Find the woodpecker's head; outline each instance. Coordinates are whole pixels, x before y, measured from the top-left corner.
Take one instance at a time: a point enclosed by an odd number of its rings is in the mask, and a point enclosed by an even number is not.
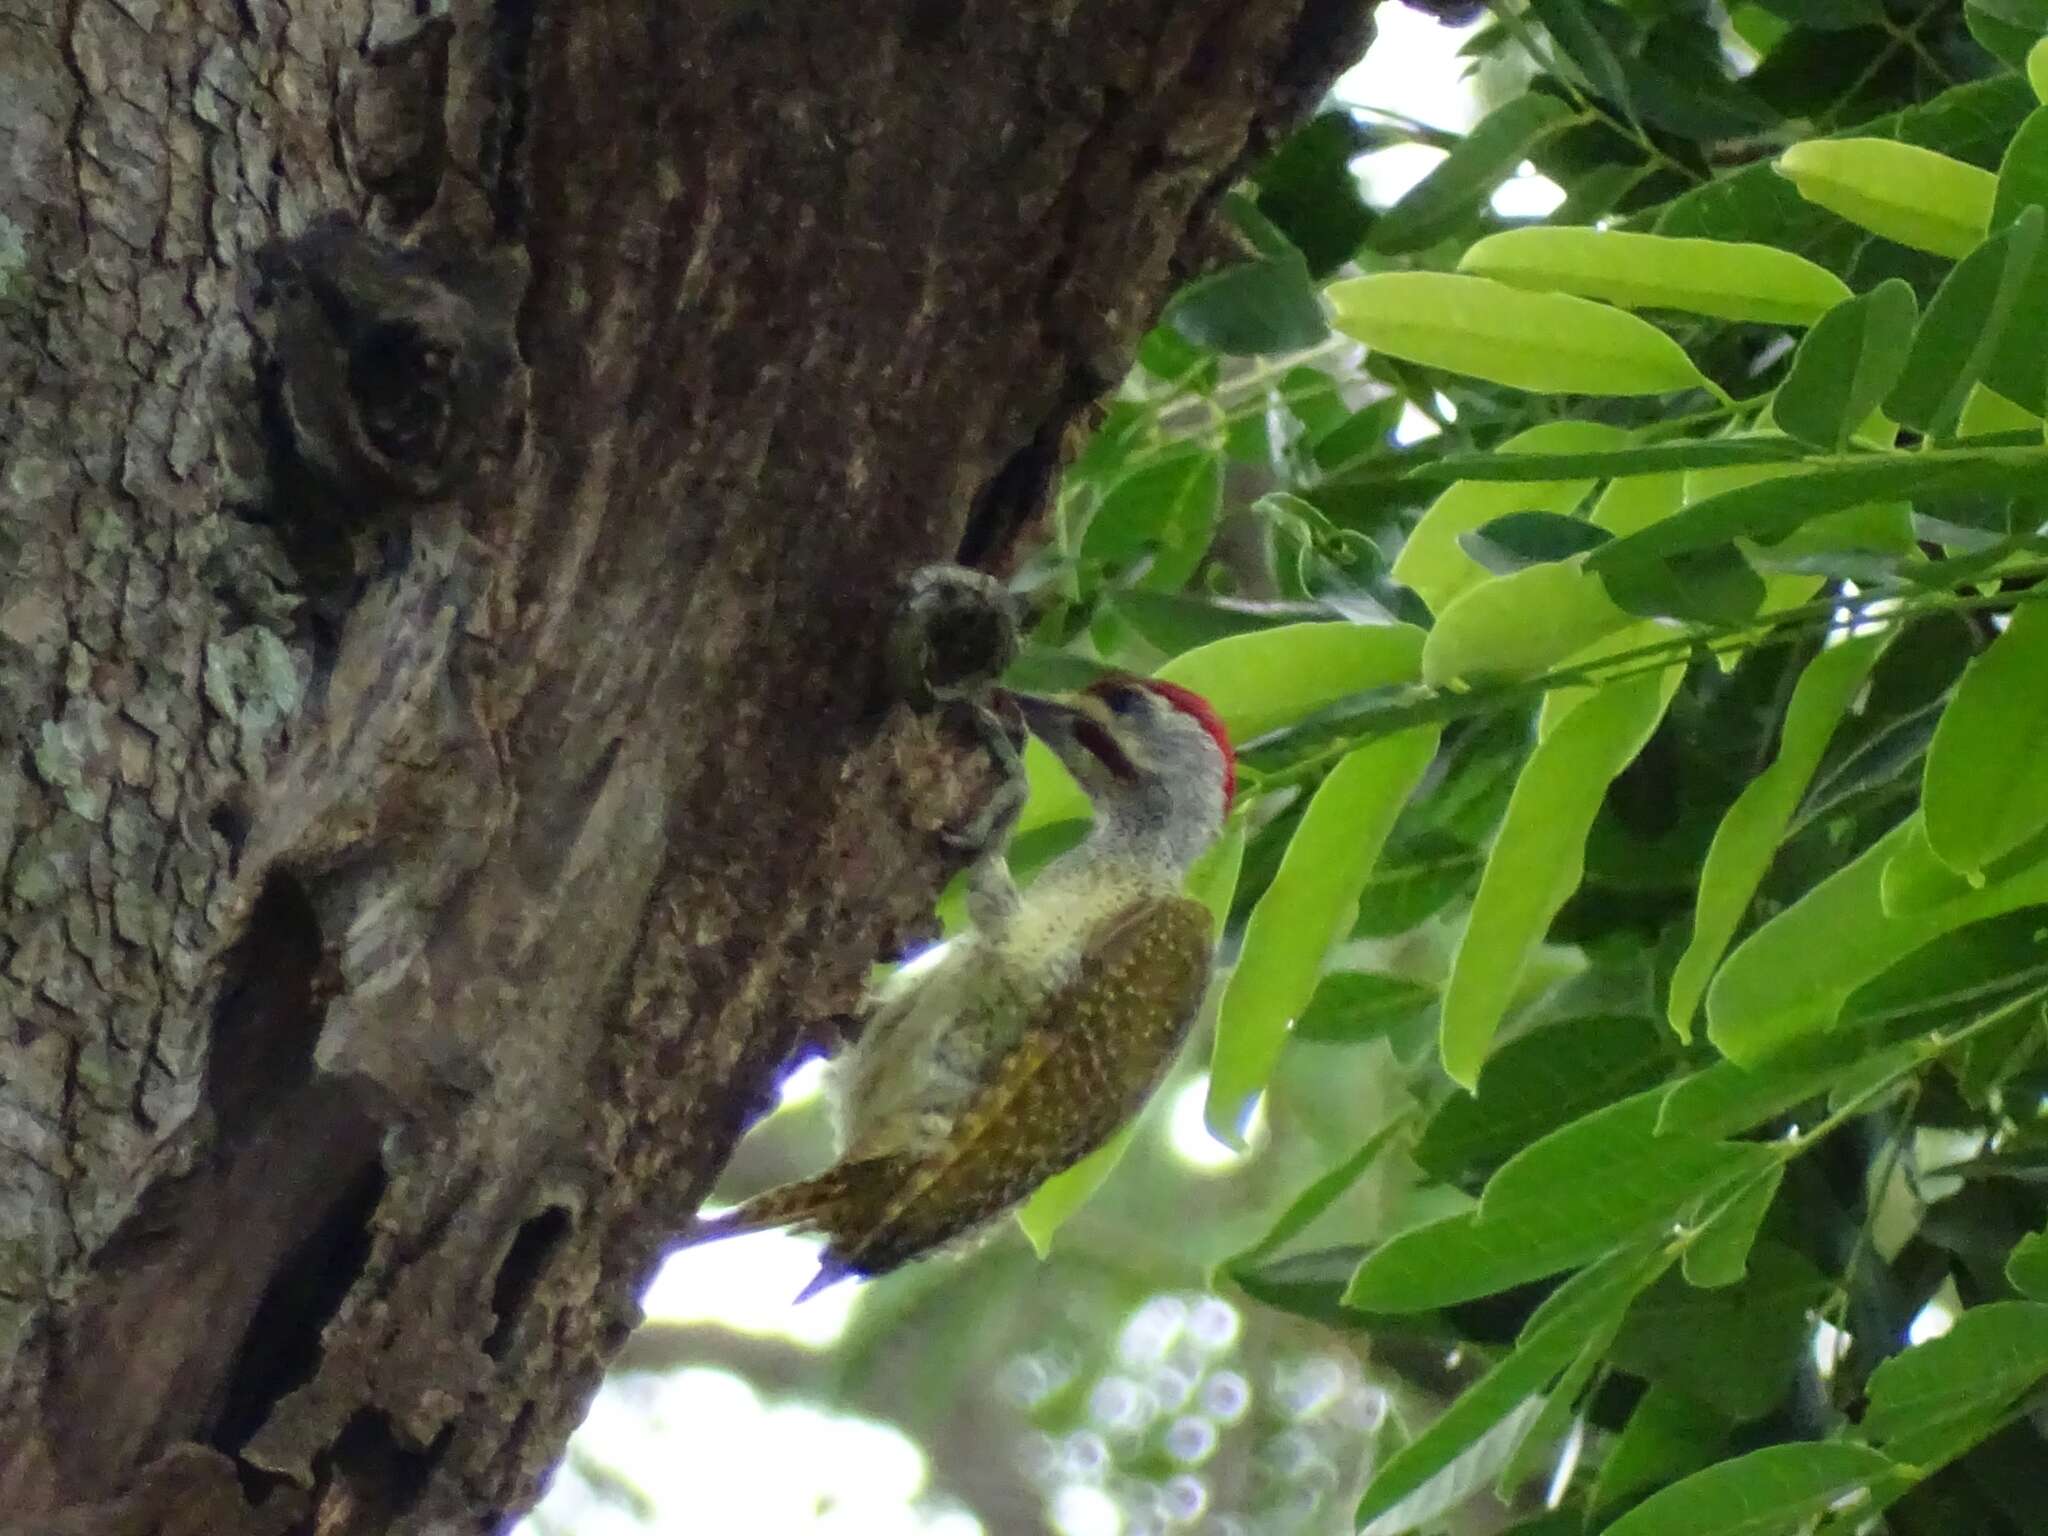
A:
[[[1029,727],[1065,765],[1091,799],[1101,831],[1130,838],[1164,837],[1171,860],[1181,864],[1201,851],[1220,829],[1235,790],[1235,758],[1226,731],[1206,700],[1190,690],[1159,680],[1114,674],[1077,693],[1053,696],[1013,694]]]

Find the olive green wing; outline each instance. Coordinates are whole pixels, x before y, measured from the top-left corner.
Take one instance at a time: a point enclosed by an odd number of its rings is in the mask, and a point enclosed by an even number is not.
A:
[[[1032,1028],[980,1096],[963,1111],[960,1125],[944,1150],[921,1160],[872,1229],[834,1245],[836,1256],[852,1269],[876,1274],[939,1246],[1009,1209],[1043,1182],[1101,1145],[1141,1109],[1175,1057],[1199,1009],[1210,970],[1213,920],[1204,905],[1174,894],[1145,899],[1093,935],[1071,980],[1050,1000],[1041,1023]]]

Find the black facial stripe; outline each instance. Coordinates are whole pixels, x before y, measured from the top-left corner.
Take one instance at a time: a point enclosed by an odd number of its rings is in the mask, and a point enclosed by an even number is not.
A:
[[[1127,782],[1136,780],[1140,776],[1138,770],[1107,730],[1092,721],[1083,719],[1075,722],[1073,732],[1076,741],[1107,768],[1116,777]]]

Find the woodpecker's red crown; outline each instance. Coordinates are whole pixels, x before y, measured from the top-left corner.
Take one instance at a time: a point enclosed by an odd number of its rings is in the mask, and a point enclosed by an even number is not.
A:
[[[1235,752],[1223,723],[1207,699],[1195,691],[1162,679],[1119,675],[1100,680],[1089,686],[1088,692],[1109,701],[1109,695],[1121,687],[1140,687],[1171,704],[1198,723],[1214,741],[1223,760],[1223,815],[1227,816],[1234,801],[1236,781]]]

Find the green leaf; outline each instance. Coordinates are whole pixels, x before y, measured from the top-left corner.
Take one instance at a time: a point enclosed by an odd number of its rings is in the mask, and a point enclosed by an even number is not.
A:
[[[1996,1302],[1967,1309],[1947,1333],[1908,1349],[1882,1363],[1869,1379],[1869,1406],[1860,1425],[1862,1434],[1899,1459],[1931,1467],[1951,1459],[1990,1432],[2015,1401],[2048,1374],[2048,1305],[2021,1301]]]
[[[1561,291],[1630,308],[1667,308],[1732,320],[1804,326],[1851,297],[1850,289],[1836,275],[1792,252],[1761,244],[1671,237],[1615,230],[1533,225],[1485,237],[1470,247],[1458,263],[1459,270],[1526,288]]]
[[[1106,493],[1082,537],[1083,558],[1113,563],[1129,560],[1157,545],[1205,544],[1221,503],[1222,468],[1218,455],[1205,447],[1171,451],[1156,461],[1121,477]]]
[[[1386,272],[1338,281],[1327,290],[1339,329],[1372,348],[1409,361],[1535,393],[1648,394],[1705,387],[1707,383],[1679,345],[1661,330],[1624,311],[1562,294],[1528,292],[1483,278],[1432,272]]]
[[[2026,59],[2025,74],[2037,100],[2048,104],[2048,38],[2032,46]]]
[[[1707,993],[1709,1037],[1724,1054],[1741,1063],[1757,1063],[1830,1030],[1851,994],[1923,945],[1969,924],[2048,901],[2048,860],[2001,884],[1908,914],[1889,914],[1882,903],[1884,869],[1918,827],[1912,816],[1747,938],[1721,967]]]
[[[1403,1231],[1366,1257],[1346,1290],[1346,1305],[1363,1310],[1396,1313],[1425,1311],[1484,1296],[1588,1262],[1641,1234],[1665,1230],[1688,1203],[1756,1174],[1779,1158],[1772,1148],[1655,1134],[1658,1093],[1651,1091],[1614,1103],[1545,1136],[1510,1159],[1488,1182],[1479,1209]]]
[[[1812,140],[1793,145],[1776,160],[1774,169],[1792,181],[1802,197],[1886,238],[1939,255],[1959,258],[1973,249],[1986,234],[1995,196],[1996,178],[1988,172],[1936,152],[1896,140],[1866,137]]]
[[[1349,928],[1358,897],[1397,814],[1434,756],[1439,731],[1423,726],[1394,734],[1351,751],[1325,778],[1303,816],[1279,868],[1248,921],[1238,960],[1227,981],[1219,1007],[1206,1118],[1213,1134],[1234,1145],[1240,1144],[1243,1122],[1278,1061],[1290,1028],[1315,991],[1329,949]]]
[[[1529,8],[1561,51],[1564,69],[1617,106],[1625,117],[1635,117],[1627,68],[1594,19],[1584,0],[1533,0]]]
[[[1926,762],[1923,791],[1926,838],[1937,856],[1956,872],[1975,877],[1990,862],[2022,845],[2048,825],[2048,775],[2040,771],[2048,750],[2048,606],[2030,602],[2013,610],[2005,631],[1968,668],[1937,725]]]
[[[1515,460],[1500,457],[1516,441],[1484,454],[1451,455],[1404,470],[1402,479],[1421,483],[1548,479],[1592,479],[1658,475],[1681,470],[1794,462],[1809,456],[1804,445],[1783,437],[1758,435],[1691,440],[1673,443],[1580,452],[1540,452],[1525,448]],[[1607,427],[1613,440],[1622,441],[1622,435]],[[1592,426],[1591,422],[1558,425]]]
[[[1602,1352],[1635,1297],[1671,1262],[1669,1254],[1652,1248],[1609,1255],[1566,1282],[1530,1319],[1511,1354],[1464,1393],[1430,1426],[1377,1469],[1356,1513],[1362,1536],[1408,1531],[1439,1516],[1454,1500],[1416,1498],[1474,1445],[1543,1391],[1582,1354]]]
[[[1140,1126],[1135,1120],[1118,1131],[1108,1142],[1077,1162],[1043,1182],[1016,1213],[1016,1220],[1040,1260],[1050,1255],[1056,1233],[1102,1186],[1127,1152]]]
[[[1732,543],[1738,536],[1775,544],[1818,517],[1873,502],[1897,501],[1900,497],[1985,491],[2015,492],[2029,490],[2048,463],[2035,449],[2002,447],[1866,454],[1842,463],[1805,468],[1798,473],[1709,495],[1655,525],[1602,546],[1587,557],[1588,568],[1604,573]]]
[[[1811,1441],[1772,1446],[1716,1464],[1658,1492],[1605,1529],[1603,1536],[1785,1536],[1859,1490],[1893,1483],[1907,1474],[1892,1461],[1867,1447],[1847,1442]]]
[[[1353,694],[1418,680],[1423,631],[1404,624],[1371,625],[1331,622],[1287,625],[1223,639],[1176,657],[1159,668],[1157,676],[1193,689],[1209,700],[1238,743],[1249,742]]]
[[[1444,160],[1381,215],[1367,240],[1372,249],[1392,255],[1421,250],[1455,233],[1504,180],[1512,176],[1538,144],[1576,119],[1571,107],[1553,95],[1529,91],[1502,104],[1465,133]]]
[[[1406,1116],[1401,1116],[1379,1129],[1339,1165],[1320,1177],[1290,1203],[1266,1234],[1257,1242],[1227,1261],[1224,1268],[1231,1271],[1244,1269],[1266,1259],[1295,1239],[1345,1195],[1411,1124]]]
[[[1323,975],[1307,1008],[1296,1021],[1294,1034],[1297,1039],[1320,1042],[1356,1043],[1382,1036],[1435,1003],[1436,993],[1432,988],[1394,977],[1338,970]]]
[[[1193,343],[1229,355],[1252,355],[1297,350],[1314,345],[1328,335],[1328,326],[1305,263],[1299,255],[1241,263],[1183,286],[1165,308],[1164,321]]]
[[[1642,1397],[1601,1466],[1590,1498],[1594,1508],[1603,1509],[1642,1491],[1685,1475],[1711,1462],[1736,1427],[1708,1406],[1666,1387],[1653,1385]]]
[[[1392,566],[1393,578],[1416,592],[1434,613],[1441,614],[1453,598],[1488,574],[1459,544],[1460,536],[1511,512],[1531,510],[1565,513],[1577,506],[1594,483],[1593,474],[1547,479],[1528,478],[1492,483],[1456,484],[1441,494],[1421,516]],[[1538,452],[1580,452],[1611,447],[1625,441],[1625,435],[1613,427],[1589,422],[1568,421],[1545,424],[1517,434],[1502,444],[1490,462],[1511,466],[1521,456]]]
[[[1533,565],[1567,560],[1607,542],[1612,535],[1582,519],[1541,511],[1507,513],[1458,538],[1461,546],[1477,563],[1496,575],[1507,575]]]
[[[1397,832],[1361,895],[1353,937],[1386,936],[1407,932],[1468,891],[1476,881],[1484,861],[1483,851],[1451,832],[1428,828],[1407,835]]]
[[[1893,418],[1929,436],[1947,436],[1952,430],[1970,389],[1988,367],[2036,264],[2044,220],[2040,207],[2029,207],[2008,227],[1982,243],[1955,267],[1936,292],[1918,328],[1903,377],[1886,398],[1886,410]],[[2039,348],[2037,335],[2027,345]]]
[[[1452,1094],[1430,1119],[1412,1155],[1418,1166],[1444,1183],[1458,1183],[1477,1173],[1488,1173],[1532,1142],[1656,1080],[1669,1060],[1655,1024],[1630,1015],[1597,1015],[1566,1020],[1509,1040],[1485,1065],[1475,1094]]]
[[[1829,1281],[1807,1259],[1781,1244],[1765,1241],[1751,1254],[1748,1277],[1736,1284],[1710,1290],[1697,1288],[1676,1275],[1668,1275],[1635,1304],[1611,1351],[1611,1361],[1621,1369],[1688,1394],[1736,1422],[1749,1422],[1770,1411],[1784,1397],[1802,1356],[1810,1349],[1813,1328],[1807,1314],[1829,1291]]]
[[[1424,681],[1436,687],[1455,682],[1518,681],[1542,675],[1585,648],[1635,622],[1633,616],[1613,603],[1602,580],[1573,563],[1539,565],[1469,587],[1445,607],[1425,642],[1422,667]]]
[[[1726,547],[1683,552],[1660,560],[1619,564],[1602,570],[1598,577],[1612,602],[1626,613],[1648,618],[1663,618],[1728,627],[1743,625],[1766,603],[1767,587],[1738,548]]]
[[[1886,641],[1880,636],[1861,637],[1822,650],[1804,670],[1787,707],[1777,755],[1769,767],[1746,787],[1721,821],[1703,864],[1689,942],[1672,975],[1667,1016],[1682,1038],[1691,1038],[1692,1020],[1713,973],[1734,936],[1841,719],[1864,684]]]
[[[1708,1289],[1735,1284],[1744,1277],[1757,1234],[1777,1195],[1784,1176],[1784,1165],[1773,1165],[1717,1203],[1686,1245],[1682,1260],[1684,1278],[1693,1286]]]
[[[1443,1002],[1441,1049],[1445,1068],[1453,1080],[1472,1088],[1526,964],[1560,908],[1578,886],[1583,870],[1585,839],[1609,784],[1648,742],[1682,675],[1683,668],[1667,668],[1662,673],[1609,683],[1564,717],[1532,753],[1512,794],[1452,967]]]
[[[1659,1131],[1719,1137],[1744,1132],[1800,1104],[1825,1094],[1844,1069],[1838,1054],[1830,1054],[1816,1060],[1743,1066],[1729,1060],[1714,1063],[1674,1084],[1660,1111]],[[1902,1066],[1913,1057],[1914,1047],[1902,1044],[1869,1058],[1873,1070]]]
[[[2037,1301],[2048,1300],[2048,1232],[2027,1234],[2013,1247],[2004,1266],[2008,1282],[2024,1295]]]
[[[1787,377],[1773,396],[1772,415],[1779,426],[1800,440],[1826,450],[1840,450],[1889,393],[1905,369],[1917,318],[1917,304],[1911,286],[1902,279],[1892,278],[1823,316],[1801,343]]]
[[[2035,417],[2048,407],[2048,358],[2044,358],[2041,337],[2048,328],[2048,261],[2037,257],[1984,377],[1990,385]],[[2022,123],[2001,158],[1992,228],[2004,228],[2032,206],[2048,205],[2048,109],[2037,109]]]

